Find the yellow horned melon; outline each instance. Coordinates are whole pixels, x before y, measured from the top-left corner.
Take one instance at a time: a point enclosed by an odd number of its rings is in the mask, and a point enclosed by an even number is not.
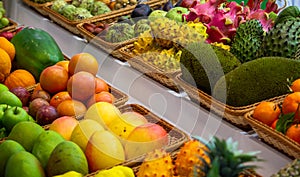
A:
[[[12,65],[11,66],[11,61],[9,56],[6,51],[0,48],[0,83],[3,83],[8,75],[10,74]]]

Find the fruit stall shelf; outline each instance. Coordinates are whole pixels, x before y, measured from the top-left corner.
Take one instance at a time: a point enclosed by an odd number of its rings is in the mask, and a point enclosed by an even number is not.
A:
[[[46,16],[47,14],[44,9],[44,7],[52,4],[51,0],[50,2],[42,3],[38,3],[31,0],[22,0],[24,3],[30,7],[31,7],[37,11],[37,12],[41,13],[41,14]]]
[[[231,137],[239,142],[239,147],[244,151],[260,151],[259,156],[263,161],[256,164],[262,168],[257,169],[257,173],[263,176],[268,176],[275,173],[281,168],[293,160],[285,154],[262,141],[254,134],[250,131],[246,132],[235,126],[225,121],[220,120],[220,117],[213,114],[206,109],[191,101],[184,91],[178,93],[158,83],[147,77],[142,73],[133,68],[129,64],[117,60],[93,45],[89,45],[80,37],[71,33],[60,25],[40,15],[20,0],[16,1],[12,1],[4,0],[9,13],[8,16],[21,24],[38,27],[47,30],[57,41],[57,42],[67,56],[71,56],[79,52],[85,51],[89,52],[97,57],[101,58],[100,69],[97,74],[103,78],[111,85],[127,94],[129,97],[127,104],[140,104],[152,112],[176,127],[184,131],[188,134],[201,136],[205,139],[209,138],[212,134],[222,138],[227,138]]]
[[[127,16],[131,14],[133,10],[129,10],[127,11],[126,11],[115,14],[101,18],[92,20],[85,22],[80,23],[76,26],[81,36],[82,36],[89,42],[94,44],[98,46],[105,51],[111,54],[117,59],[121,60],[122,61],[127,61],[127,58],[120,54],[118,50],[118,49],[131,43],[137,39],[135,38],[134,38],[121,42],[112,43],[105,40],[105,34],[106,33],[102,32],[97,35],[91,32],[85,28],[85,25],[92,24],[100,23],[105,24],[111,27],[114,23],[118,22],[118,19],[123,16]],[[153,3],[149,4],[150,7],[154,9],[161,7],[165,2],[166,1],[160,1]]]
[[[116,14],[123,13],[128,11],[132,11],[134,9],[135,5],[129,5],[123,8],[117,10],[113,10],[110,12],[88,18],[81,20],[71,20],[60,14],[52,9],[51,8],[51,4],[48,5],[43,7],[44,10],[47,16],[52,20],[66,29],[75,34],[80,35],[80,32],[76,26],[77,24],[87,22],[98,19],[106,17],[109,17]],[[149,4],[155,3],[158,2],[162,2],[159,0],[149,0],[142,3]],[[72,1],[67,1],[68,3],[72,3]]]

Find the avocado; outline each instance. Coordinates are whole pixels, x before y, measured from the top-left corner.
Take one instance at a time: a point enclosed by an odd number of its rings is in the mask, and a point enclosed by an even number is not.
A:
[[[215,85],[212,96],[218,100],[235,107],[250,105],[263,100],[268,99],[285,94],[289,92],[287,85],[288,85],[287,79],[295,79],[300,77],[300,61],[282,57],[263,57],[244,63],[240,66],[220,78]]]
[[[29,152],[25,151],[21,151],[19,152],[14,154],[8,159],[7,164],[5,170],[5,177],[46,177],[43,169],[40,162],[39,161],[34,155]]]
[[[183,80],[194,86],[207,93],[211,93],[211,91],[218,79],[228,72],[241,65],[241,62],[231,53],[220,47],[208,44],[204,42],[194,42],[189,44],[184,48],[182,49],[182,53],[180,58],[182,77]]]

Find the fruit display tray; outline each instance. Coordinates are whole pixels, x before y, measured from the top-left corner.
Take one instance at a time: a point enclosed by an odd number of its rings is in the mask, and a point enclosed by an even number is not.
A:
[[[107,24],[110,26],[117,22],[119,17],[130,15],[133,11],[126,11],[124,12],[119,13],[109,16],[107,16],[103,18],[91,20],[87,22],[77,24],[77,28],[80,33],[81,36],[85,38],[88,42],[92,43],[101,48],[105,51],[118,59],[122,61],[126,61],[126,58],[124,58],[118,53],[118,49],[122,47],[131,43],[137,39],[135,38],[121,42],[112,43],[105,40],[105,34],[101,35],[103,34],[96,35],[89,31],[85,28],[84,27],[85,24],[89,24],[100,23]],[[150,7],[154,9],[161,7],[165,2],[165,0],[161,1],[159,1],[148,5],[150,6]]]
[[[163,148],[168,152],[173,152],[177,150],[186,142],[191,138],[184,132],[156,115],[144,107],[138,104],[126,104],[118,108],[122,113],[130,111],[134,111],[143,115],[148,121],[148,122],[155,123],[161,126],[168,132],[169,140],[169,144],[165,147]],[[139,165],[145,157],[145,154],[140,156],[133,159],[129,159],[119,165],[122,165],[130,167],[134,167]],[[99,172],[97,171],[86,175],[86,177],[90,177],[94,176]]]
[[[34,2],[31,0],[21,0],[30,7],[31,7],[37,11],[37,12],[41,13],[41,14],[46,16],[47,14],[47,13],[44,9],[45,6],[48,6],[52,4],[52,1],[51,1],[44,3],[38,3]]]
[[[132,52],[133,50],[133,43],[130,44],[125,46],[119,49],[118,52],[122,57],[125,60],[134,68],[139,71],[168,88],[178,92],[180,91],[180,89],[176,83],[174,81],[175,76],[182,71],[179,70],[181,69],[177,69],[166,71],[165,71],[150,63],[145,61],[140,57],[136,55]]]
[[[81,20],[70,20],[64,16],[55,11],[51,9],[51,4],[49,5],[43,7],[43,8],[45,12],[51,20],[68,30],[74,34],[79,35],[80,35],[80,32],[76,26],[77,24],[82,23],[88,22],[94,20],[103,18],[107,17],[111,17],[113,15],[127,12],[128,11],[132,12],[131,11],[135,8],[135,5],[129,5],[124,8],[119,9],[117,10],[113,10],[110,12],[104,14],[93,16],[93,17]],[[157,3],[155,2],[160,2],[160,0],[149,0],[142,3],[148,4]],[[70,3],[73,1],[67,1]]]
[[[0,32],[8,31],[15,30],[16,29],[18,25],[17,22],[16,22],[13,20],[9,18],[9,23],[10,21],[9,25],[1,29],[0,28]]]
[[[182,73],[179,73],[175,78],[175,80],[176,84],[180,86],[187,94],[191,100],[192,101],[211,111],[220,116],[224,118],[231,123],[240,128],[245,129],[251,129],[251,126],[247,123],[249,122],[245,120],[244,115],[245,114],[255,108],[255,106],[259,104],[259,102],[250,105],[238,107],[231,106],[221,102],[215,99],[210,95],[190,84],[184,81],[181,77]],[[268,99],[268,101],[273,101],[278,102],[284,99],[285,95],[281,95],[283,96],[280,96]]]
[[[294,158],[299,159],[300,157],[300,144],[296,142],[282,133],[261,122],[257,120],[252,117],[253,113],[253,110],[248,112],[244,115],[245,119],[262,140],[284,153]]]

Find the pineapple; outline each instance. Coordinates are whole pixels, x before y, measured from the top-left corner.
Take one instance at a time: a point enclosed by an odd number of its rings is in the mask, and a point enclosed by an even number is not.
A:
[[[139,177],[173,177],[174,175],[174,166],[172,162],[172,159],[169,153],[162,149],[156,149],[153,151],[149,152],[146,156],[144,160],[140,166],[136,176]]]
[[[294,176],[292,177],[300,176],[300,159],[295,159],[292,163],[287,166],[288,167],[283,168],[275,174],[274,174],[270,177],[290,177]]]
[[[188,147],[187,145],[183,146],[178,154],[175,164],[175,169],[180,177],[186,176],[195,177],[200,177],[204,176],[209,177],[229,177],[248,176],[252,175],[242,174],[245,170],[257,168],[253,165],[245,165],[245,163],[261,160],[256,157],[256,152],[243,153],[237,149],[237,142],[233,142],[231,138],[227,140],[221,140],[215,137],[209,142],[205,144],[197,138],[190,141],[194,144]]]

